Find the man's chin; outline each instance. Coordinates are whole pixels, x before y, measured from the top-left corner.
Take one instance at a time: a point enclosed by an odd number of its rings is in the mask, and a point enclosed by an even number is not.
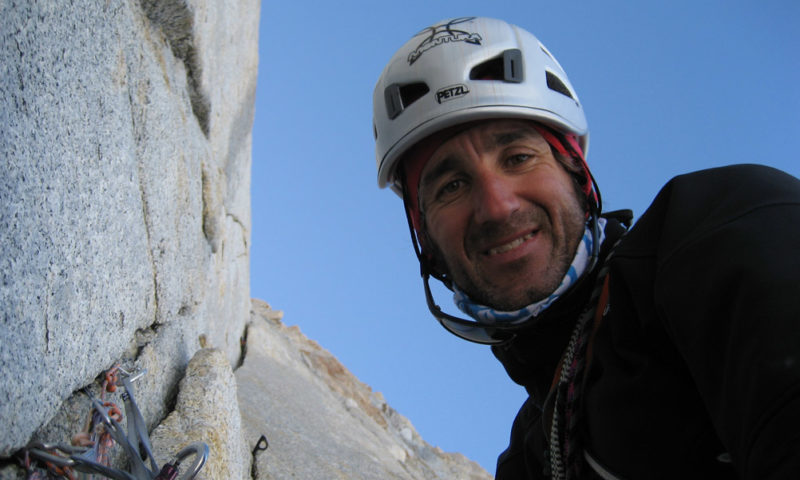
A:
[[[514,291],[514,287],[500,286],[493,286],[477,289],[463,289],[472,300],[481,305],[484,305],[496,310],[509,312],[519,310],[539,301],[549,295],[534,290]],[[483,293],[473,294],[476,290]]]
[[[543,272],[538,269],[532,268],[531,261],[519,261],[512,264],[506,264],[503,268],[497,269],[488,268],[484,265],[477,267],[468,274],[462,270],[454,275],[454,280],[459,289],[466,293],[472,301],[499,311],[515,311],[526,307],[549,296],[558,286],[560,279],[548,278],[547,272]],[[531,278],[540,280],[532,283]]]

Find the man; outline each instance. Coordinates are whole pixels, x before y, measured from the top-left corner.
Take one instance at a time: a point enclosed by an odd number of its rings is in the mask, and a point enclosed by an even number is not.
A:
[[[418,33],[394,55],[379,79],[374,92],[374,119],[379,186],[389,185],[402,196],[430,310],[448,331],[466,340],[489,345],[512,379],[525,387],[530,395],[513,424],[510,445],[498,460],[497,478],[800,478],[800,254],[800,180],[768,167],[733,166],[689,174],[670,180],[635,226],[626,232],[631,212],[603,212],[599,191],[584,159],[589,133],[582,107],[562,67],[531,33],[495,19],[465,17],[441,22]],[[456,306],[472,319],[443,312],[428,287],[431,275],[453,290]]]

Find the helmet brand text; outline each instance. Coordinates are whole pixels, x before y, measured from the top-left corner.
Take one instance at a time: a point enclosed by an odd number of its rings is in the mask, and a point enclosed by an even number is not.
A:
[[[469,93],[469,90],[467,86],[462,84],[452,85],[438,90],[436,94],[436,98],[438,103],[440,104],[445,101],[453,100],[453,99],[461,97]]]

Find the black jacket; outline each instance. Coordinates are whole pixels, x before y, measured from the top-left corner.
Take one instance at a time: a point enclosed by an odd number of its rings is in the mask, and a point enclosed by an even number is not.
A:
[[[591,360],[582,395],[583,441],[586,452],[615,479],[683,478],[800,479],[800,180],[768,167],[748,165],[712,169],[681,176],[669,181],[634,227],[623,237],[610,259],[608,308],[591,345]],[[547,439],[542,426],[542,403],[549,390],[555,369],[580,310],[586,304],[594,279],[589,278],[553,305],[537,323],[508,344],[492,348],[512,379],[526,388],[530,395],[513,424],[510,446],[498,459],[497,479],[547,478],[544,455]],[[617,222],[609,221],[604,250],[625,232]],[[586,478],[600,478],[594,469]]]

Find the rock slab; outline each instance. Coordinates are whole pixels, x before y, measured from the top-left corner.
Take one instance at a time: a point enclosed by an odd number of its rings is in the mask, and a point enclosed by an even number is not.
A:
[[[432,479],[456,479],[485,480],[493,478],[476,463],[459,454],[446,453],[424,442],[409,421],[390,407],[379,393],[374,392],[358,380],[328,352],[306,337],[295,327],[285,327],[280,320],[280,313],[272,310],[263,302],[254,300],[247,338],[247,351],[243,365],[235,372],[238,388],[239,405],[246,439],[252,449],[263,434],[268,439],[269,447],[255,456],[255,479],[262,479]]]

